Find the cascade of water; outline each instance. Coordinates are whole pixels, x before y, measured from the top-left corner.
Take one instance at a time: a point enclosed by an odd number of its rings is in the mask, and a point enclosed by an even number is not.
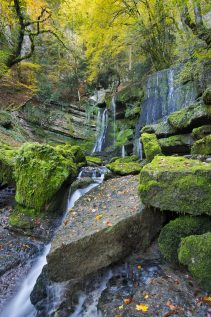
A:
[[[122,149],[122,158],[125,158],[126,154],[125,150],[125,146],[123,144]]]
[[[113,120],[113,144],[115,144],[116,140],[116,100],[114,95],[112,98],[111,104],[112,108]]]
[[[102,113],[102,116],[101,114],[101,110],[99,110],[97,120],[97,138],[93,151],[93,153],[102,151],[103,147],[103,145],[105,141],[106,132],[108,127],[108,110],[109,109],[105,108]]]
[[[97,280],[93,288],[93,292],[88,292],[88,294],[84,293],[82,293],[79,297],[78,304],[75,308],[75,312],[68,317],[102,317],[102,313],[98,311],[97,305],[101,296],[103,292],[106,288],[108,282],[112,276],[112,272],[110,270],[109,272],[105,274],[106,275]]]
[[[36,317],[36,311],[30,300],[30,295],[36,283],[37,279],[41,273],[44,266],[47,262],[46,257],[50,250],[51,244],[48,244],[45,248],[43,254],[39,256],[25,280],[23,282],[17,294],[8,304],[6,308],[0,313],[0,317]],[[107,169],[102,167],[100,170],[100,174],[96,174],[96,168],[92,175],[93,183],[82,189],[78,189],[71,194],[68,199],[66,211],[63,217],[63,221],[70,209],[74,207],[75,202],[81,197],[98,185],[103,182],[105,171],[106,173]],[[59,306],[61,302],[61,298],[63,297],[64,283],[52,283],[48,285],[47,292],[49,296],[48,308],[51,313],[55,312]]]
[[[143,160],[143,148],[142,143],[140,138],[136,139],[135,138],[134,147],[134,153],[138,156],[140,160]]]

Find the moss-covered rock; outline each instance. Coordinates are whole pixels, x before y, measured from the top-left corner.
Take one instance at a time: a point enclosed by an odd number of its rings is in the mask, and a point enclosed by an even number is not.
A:
[[[192,235],[183,239],[178,254],[180,263],[187,265],[189,270],[193,276],[204,289],[211,292],[211,231],[202,235]]]
[[[0,111],[0,126],[2,126],[2,127],[7,129],[10,128],[11,128],[12,124],[11,114],[9,112],[5,111]]]
[[[14,177],[15,158],[17,154],[17,149],[13,149],[7,145],[0,143],[0,184],[11,184],[15,182]]]
[[[207,105],[211,105],[211,87],[208,87],[203,94],[202,98],[203,98],[204,103]]]
[[[162,254],[166,260],[174,264],[178,263],[178,254],[177,252],[182,238],[192,235],[197,234],[202,234],[207,232],[211,230],[211,223],[208,217],[199,217],[183,216],[171,221],[166,225],[165,225],[161,231],[158,242],[159,244],[159,248]]]
[[[90,156],[86,156],[86,158],[88,165],[102,165],[102,163],[103,163],[101,158],[99,157]]]
[[[141,101],[143,99],[144,95],[144,93],[142,87],[141,88],[140,84],[134,84],[129,86],[128,86],[117,93],[116,98],[116,102],[119,103],[133,103],[137,101]],[[140,112],[140,109],[139,110]]]
[[[172,136],[165,138],[159,139],[159,143],[161,147],[163,153],[168,155],[169,153],[170,155],[175,153],[180,154],[189,154],[191,149],[191,145],[193,144],[193,140],[190,134],[186,134],[182,135],[178,135]]]
[[[194,143],[191,150],[191,154],[196,154],[207,155],[211,155],[211,135],[209,135],[199,140]]]
[[[148,162],[152,161],[155,156],[157,155],[161,155],[162,153],[161,148],[159,144],[155,134],[143,133],[141,138],[142,140],[145,155]]]
[[[26,143],[21,148],[16,159],[15,169],[16,187],[16,199],[17,203],[23,206],[37,210],[41,210],[45,208],[54,194],[58,191],[64,182],[70,179],[71,180],[77,175],[77,167],[74,155],[71,151],[71,147],[63,146],[57,147],[53,147],[49,145],[42,145],[34,143]]]
[[[158,156],[150,163],[143,167],[140,176],[140,183],[139,187],[141,198],[144,204],[158,208],[165,211],[173,211],[179,213],[186,213],[196,215],[206,214],[211,215],[211,164],[198,161],[199,160],[192,160],[181,157],[165,157]]]
[[[191,131],[195,127],[199,126],[201,124],[205,124],[210,122],[211,111],[211,107],[199,103],[189,106],[191,107],[185,108],[173,113],[168,117],[168,121],[171,126],[176,130],[178,131],[182,131],[186,132],[187,131]]]
[[[168,121],[162,121],[156,124],[148,125],[147,125],[142,128],[141,133],[155,133],[157,137],[166,137],[171,135],[176,134],[176,130],[170,125]]]
[[[211,125],[204,125],[197,128],[194,128],[192,132],[192,135],[195,140],[197,140],[201,139],[206,136],[211,134]]]
[[[114,173],[118,175],[121,175],[138,174],[142,168],[141,164],[138,161],[138,160],[137,156],[133,155],[134,156],[130,156],[123,158],[116,159],[116,160],[106,165],[106,167]]]

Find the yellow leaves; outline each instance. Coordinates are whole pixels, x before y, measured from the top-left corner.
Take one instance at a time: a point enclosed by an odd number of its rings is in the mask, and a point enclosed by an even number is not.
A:
[[[123,305],[122,305],[117,308],[120,310],[122,310],[123,309]]]
[[[137,266],[138,270],[141,270],[143,268],[141,267],[143,266],[139,265]]]
[[[211,296],[205,296],[202,298],[204,302],[205,301],[211,302]]]
[[[147,304],[141,303],[142,304],[137,304],[136,306],[136,310],[144,312],[147,312],[149,308]]]
[[[96,216],[95,219],[96,220],[98,221],[104,217],[102,216],[104,215],[100,214]]]

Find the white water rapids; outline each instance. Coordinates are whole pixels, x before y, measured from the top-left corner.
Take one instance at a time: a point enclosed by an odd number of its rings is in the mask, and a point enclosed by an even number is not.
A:
[[[18,291],[16,296],[8,303],[6,308],[0,313],[0,317],[36,317],[36,311],[30,300],[30,295],[36,283],[37,279],[41,273],[44,266],[47,262],[46,257],[50,250],[51,244],[45,246],[44,252],[40,255],[21,285]],[[63,221],[69,210],[69,209],[73,208],[74,205],[77,200],[91,190],[96,187],[103,182],[105,169],[100,169],[101,173],[97,177],[95,169],[92,176],[93,183],[82,189],[78,189],[69,196],[67,204],[66,213],[64,214]],[[95,316],[93,315],[83,315],[88,317]],[[76,314],[75,316],[81,316]],[[57,304],[55,301],[55,305]]]

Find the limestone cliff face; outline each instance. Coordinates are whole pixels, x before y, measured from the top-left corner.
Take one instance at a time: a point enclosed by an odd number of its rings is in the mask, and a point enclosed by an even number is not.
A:
[[[74,140],[91,140],[94,136],[94,132],[96,128],[95,120],[94,115],[90,118],[86,110],[86,104],[84,103],[65,104],[54,102],[43,103],[39,102],[37,98],[34,97],[22,107],[16,114],[26,128],[31,129],[34,134],[38,140],[46,141],[59,142],[64,142]]]

